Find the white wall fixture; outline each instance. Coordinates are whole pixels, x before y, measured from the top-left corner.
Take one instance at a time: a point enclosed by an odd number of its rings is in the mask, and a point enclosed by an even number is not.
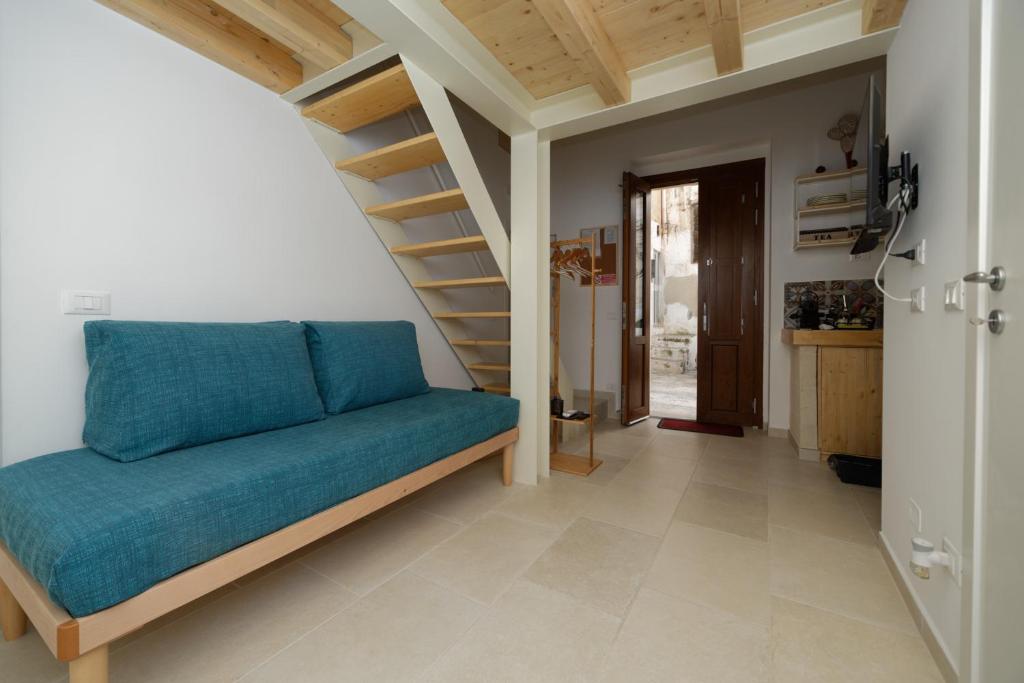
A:
[[[61,311],[66,315],[111,315],[111,293],[107,291],[83,290],[63,290],[61,294]]]
[[[949,553],[936,551],[933,543],[921,537],[913,537],[912,542],[912,554],[910,562],[910,567],[916,577],[926,580],[930,579],[930,571],[932,567],[939,566],[949,567],[952,561]]]

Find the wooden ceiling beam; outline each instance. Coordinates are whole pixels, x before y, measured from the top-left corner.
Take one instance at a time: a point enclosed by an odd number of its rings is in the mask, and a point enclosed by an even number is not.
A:
[[[215,0],[223,7],[254,27],[288,47],[300,61],[307,62],[322,70],[330,69],[351,58],[353,53],[352,39],[323,12],[307,0]]]
[[[534,0],[534,5],[570,56],[576,63],[606,104],[621,104],[629,101],[631,84],[621,58],[589,0]]]
[[[865,35],[897,26],[899,25],[907,0],[865,0],[862,11],[862,33]]]
[[[302,83],[302,65],[291,57],[285,48],[257,31],[229,12],[206,0],[97,0],[102,4],[245,77],[281,94]]]
[[[743,70],[743,36],[740,17],[740,0],[704,0],[706,21],[710,32],[712,49],[714,54],[717,72],[721,75]]]

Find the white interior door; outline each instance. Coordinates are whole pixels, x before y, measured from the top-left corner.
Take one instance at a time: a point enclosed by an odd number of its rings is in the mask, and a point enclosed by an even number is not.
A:
[[[1001,332],[978,327],[978,407],[976,429],[974,500],[974,567],[972,586],[971,680],[977,681],[1024,681],[1024,640],[1020,623],[1024,610],[1024,451],[1021,425],[1024,394],[1024,177],[1020,171],[1024,153],[1024,131],[1021,124],[1024,107],[1024,39],[1024,3],[1020,0],[982,0],[980,80],[980,216],[981,260],[986,271],[999,265],[1007,271],[1005,285],[999,290],[983,283],[966,285],[977,289],[979,318],[1002,312],[1007,321]]]

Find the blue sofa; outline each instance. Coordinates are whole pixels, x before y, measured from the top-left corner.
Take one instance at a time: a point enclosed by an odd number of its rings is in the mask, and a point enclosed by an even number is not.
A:
[[[203,566],[241,556],[230,572],[250,571],[301,545],[295,539],[308,542],[495,450],[505,450],[507,480],[518,418],[518,401],[491,394],[428,387],[423,375],[413,326],[407,322],[212,324],[99,321],[84,325],[90,373],[86,394],[85,448],[45,455],[0,469],[0,597],[23,608],[34,598],[46,597],[54,614],[69,617],[57,627],[76,630],[74,648],[56,638],[51,647],[61,659],[76,660],[99,635],[116,632],[104,623],[106,613],[132,613],[135,627],[167,611],[165,598],[155,609],[147,604],[171,591],[177,576],[189,579],[175,603],[195,597],[195,576],[216,575],[208,589],[224,585],[222,569]],[[317,521],[317,534],[307,532],[310,520]]]

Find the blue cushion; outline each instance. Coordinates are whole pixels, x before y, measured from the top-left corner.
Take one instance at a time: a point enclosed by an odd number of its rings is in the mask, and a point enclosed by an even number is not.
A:
[[[173,450],[322,419],[323,415],[301,324],[285,322],[263,323],[184,323],[109,321],[91,321],[84,324],[89,374],[86,391],[86,420],[82,439],[95,451],[125,463]]]
[[[127,599],[184,570],[395,479],[516,426],[519,402],[509,398],[474,392],[434,388],[426,394],[336,416],[317,422],[173,452],[130,463],[119,463],[86,448],[43,456],[0,468],[0,539],[57,603],[79,618]]]
[[[430,389],[424,376],[417,344],[415,325],[406,321],[362,322],[326,322],[306,321],[307,339],[316,379],[325,409],[331,415],[422,394]]]

